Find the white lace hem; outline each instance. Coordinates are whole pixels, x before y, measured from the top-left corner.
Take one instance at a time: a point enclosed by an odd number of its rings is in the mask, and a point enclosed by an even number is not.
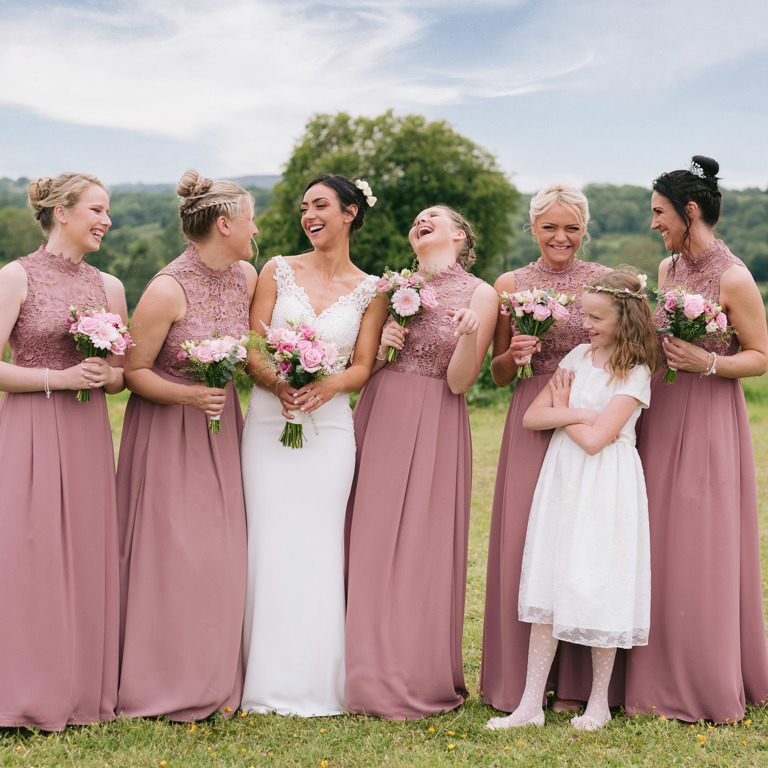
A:
[[[605,648],[629,648],[648,644],[649,627],[632,628],[627,630],[615,631],[566,626],[555,622],[554,611],[546,609],[527,606],[519,606],[519,620],[525,622],[549,625],[553,625],[553,636],[557,639],[581,645]]]

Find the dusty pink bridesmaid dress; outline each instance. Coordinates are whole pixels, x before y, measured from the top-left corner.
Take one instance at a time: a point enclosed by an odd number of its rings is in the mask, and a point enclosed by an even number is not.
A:
[[[230,384],[219,435],[210,434],[205,413],[188,406],[155,404],[133,393],[127,406],[118,465],[118,501],[121,597],[121,669],[117,712],[129,716],[167,715],[172,720],[187,721],[203,719],[218,710],[231,714],[239,705],[242,688],[241,640],[246,580],[246,528],[239,453],[243,419],[235,387]],[[191,384],[177,356],[183,340],[212,338],[215,333],[238,337],[248,330],[248,295],[245,274],[237,262],[224,271],[214,271],[201,262],[192,246],[159,273],[176,278],[187,295],[187,310],[183,320],[171,328],[155,363],[155,373],[171,381]],[[134,331],[140,343],[141,328]]]
[[[445,310],[466,307],[480,281],[456,264],[438,271],[430,281],[440,305],[413,320],[400,358],[373,376],[363,390],[354,412],[357,451],[357,465],[348,508],[348,592],[346,638],[346,710],[393,719],[416,719],[461,705],[466,694],[461,653],[465,594],[472,455],[469,423],[465,398],[450,392],[445,373],[458,340]]]
[[[513,712],[519,704],[525,684],[530,632],[530,624],[518,620],[518,599],[523,553],[530,509],[539,474],[553,431],[533,431],[522,428],[523,415],[554,372],[562,358],[577,345],[588,342],[588,336],[581,326],[584,318],[580,298],[584,285],[606,271],[603,265],[575,259],[563,268],[551,268],[541,259],[515,271],[516,291],[536,287],[551,288],[577,297],[570,307],[570,318],[565,324],[553,326],[543,340],[541,351],[532,357],[533,377],[517,381],[506,420],[500,452],[491,522],[487,574],[481,678],[481,689],[484,702],[502,711]],[[589,649],[561,641],[548,685],[548,691],[556,688],[559,698],[587,700],[591,685],[591,662]],[[611,699],[619,701],[621,676],[614,671]]]
[[[719,723],[741,720],[747,703],[763,706],[768,702],[768,654],[763,613],[755,468],[746,404],[740,380],[679,371],[674,384],[664,384],[659,373],[653,379],[651,405],[640,423],[638,447],[646,478],[650,518],[652,590],[649,645],[632,649],[627,658],[625,699],[627,712],[648,712],[693,722],[702,718]],[[717,302],[719,298],[721,274],[732,265],[744,266],[720,240],[693,263],[678,256],[674,269],[670,268],[664,288],[684,286]],[[701,339],[697,344],[720,355],[730,355],[739,350],[735,336],[729,343]],[[662,309],[657,309],[655,319],[659,328],[665,324]]]
[[[118,669],[118,566],[114,458],[104,391],[93,389],[89,403],[78,403],[74,391],[53,391],[49,400],[43,392],[5,393],[0,401],[0,566],[0,727],[27,726],[55,732],[69,725],[114,719]],[[10,338],[14,364],[25,367],[62,370],[83,361],[66,329],[69,305],[107,307],[107,299],[99,270],[83,262],[77,264],[41,249],[18,261],[27,273],[28,293]]]

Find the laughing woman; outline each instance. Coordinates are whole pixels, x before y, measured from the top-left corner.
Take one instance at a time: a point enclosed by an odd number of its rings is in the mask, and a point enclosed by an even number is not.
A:
[[[118,554],[113,446],[104,394],[123,390],[123,371],[100,358],[83,359],[68,331],[69,306],[103,308],[126,317],[126,301],[121,282],[85,263],[83,254],[96,251],[110,226],[108,193],[97,178],[68,172],[54,178],[40,178],[29,184],[29,202],[47,238],[46,246],[0,269],[0,349],[10,343],[14,362],[0,365],[0,481],[2,500],[0,541],[0,726],[62,730],[66,725],[113,719],[117,692],[118,660]],[[92,389],[88,403],[76,401],[76,390]]]
[[[747,410],[740,379],[764,374],[768,367],[768,337],[763,299],[748,269],[713,233],[721,208],[717,161],[696,155],[688,169],[664,173],[653,182],[652,228],[660,233],[671,256],[659,265],[659,285],[664,290],[682,286],[721,305],[737,335],[727,340],[702,339],[693,344],[665,335],[662,348],[668,365],[678,370],[674,384],[665,384],[658,373],[652,382],[652,404],[641,423],[638,446],[646,477],[651,535],[652,598],[649,645],[631,650],[627,660],[626,711],[651,712],[692,722],[704,719],[720,723],[741,720],[747,703],[762,706],[768,699],[768,657],[763,610],[755,468]],[[659,328],[666,324],[661,302],[654,317]]]
[[[462,638],[466,579],[472,455],[465,393],[476,379],[492,337],[498,306],[496,293],[483,281],[465,271],[474,262],[474,235],[468,222],[455,211],[440,204],[419,213],[408,235],[422,271],[433,273],[427,284],[437,293],[438,305],[415,318],[406,331],[393,321],[384,326],[375,374],[362,392],[354,413],[358,463],[348,509],[347,710],[390,719],[416,719],[461,706],[466,695],[462,661]],[[401,350],[396,363],[382,363],[389,346]]]
[[[253,221],[253,200],[246,190],[232,181],[211,181],[190,170],[179,180],[181,226],[190,244],[186,251],[157,274],[147,287],[131,319],[136,345],[126,365],[126,379],[132,394],[127,406],[118,467],[118,490],[121,558],[121,673],[117,712],[130,716],[165,716],[174,721],[200,720],[217,711],[232,712],[238,707],[242,687],[241,636],[246,570],[245,514],[239,460],[242,415],[235,385],[216,390],[190,380],[186,362],[179,360],[180,344],[187,340],[203,341],[215,335],[241,337],[248,329],[248,310],[257,282],[256,269],[243,261],[251,257],[251,238],[258,232]],[[220,416],[220,434],[210,433],[208,418]]]

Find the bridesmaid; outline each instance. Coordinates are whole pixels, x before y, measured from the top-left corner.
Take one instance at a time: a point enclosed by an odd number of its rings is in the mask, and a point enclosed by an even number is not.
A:
[[[464,270],[474,262],[474,234],[464,217],[446,206],[436,205],[419,213],[408,235],[422,271],[435,271],[427,284],[437,293],[439,305],[415,318],[406,331],[392,321],[384,327],[378,357],[381,362],[388,347],[403,350],[395,364],[375,363],[375,374],[363,390],[354,413],[358,464],[347,513],[349,530],[347,628],[347,711],[394,719],[416,719],[461,706],[466,695],[461,652],[465,593],[472,462],[470,428],[464,394],[478,376],[496,324],[498,298],[490,286]]]
[[[555,325],[541,341],[532,336],[513,334],[513,324],[507,316],[499,315],[492,347],[492,376],[497,386],[506,386],[514,380],[519,367],[530,359],[534,376],[517,382],[506,419],[499,460],[490,531],[484,627],[481,687],[484,702],[502,711],[512,712],[519,706],[525,685],[530,625],[518,620],[517,607],[524,544],[533,495],[552,431],[533,431],[522,428],[522,417],[536,396],[547,383],[563,357],[579,344],[588,343],[588,335],[582,326],[584,318],[580,297],[585,285],[607,270],[604,266],[577,259],[590,219],[587,199],[582,192],[571,186],[555,183],[543,189],[532,198],[530,206],[531,231],[541,250],[540,258],[527,266],[499,277],[495,285],[496,290],[510,293],[535,287],[550,288],[575,296],[567,323]],[[561,661],[557,694],[564,699],[586,700],[589,696],[591,661],[582,648],[561,642],[558,656]],[[555,712],[576,708],[578,702],[558,700],[554,705]],[[556,675],[557,660],[552,669]]]
[[[647,712],[692,721],[735,722],[744,716],[746,703],[760,705],[768,701],[768,655],[762,605],[757,498],[753,451],[741,378],[762,375],[768,368],[768,336],[762,297],[749,271],[713,233],[721,208],[717,161],[696,155],[688,169],[663,173],[653,183],[651,228],[659,232],[672,255],[660,263],[659,284],[664,290],[681,285],[720,304],[737,334],[726,341],[704,339],[691,344],[666,335],[662,344],[667,363],[678,370],[675,384],[666,385],[658,373],[652,383],[652,405],[641,422],[638,446],[647,481],[651,535],[652,598],[649,646],[632,650],[627,662],[626,711]],[[661,307],[654,316],[659,327],[666,325]]]
[[[0,350],[10,341],[14,362],[0,365],[0,476],[3,499],[0,552],[0,726],[60,731],[67,725],[114,719],[118,669],[118,576],[114,454],[104,392],[115,393],[124,388],[120,357],[83,359],[68,332],[69,306],[103,308],[126,317],[126,299],[121,282],[85,263],[83,254],[96,251],[110,226],[108,192],[97,178],[84,174],[66,173],[30,182],[28,200],[48,242],[37,251],[0,269]],[[93,389],[89,403],[76,401],[76,390]]]
[[[256,233],[252,198],[240,185],[229,181],[210,181],[191,169],[179,181],[181,227],[190,244],[186,251],[157,274],[147,287],[131,319],[136,345],[126,364],[126,380],[132,392],[126,411],[118,469],[121,600],[121,666],[118,712],[129,716],[165,716],[174,721],[200,720],[219,710],[230,714],[238,707],[242,686],[241,636],[246,576],[246,529],[239,456],[242,415],[235,385],[217,390],[192,381],[178,357],[181,342],[227,335],[240,337],[248,331],[248,314],[257,279],[256,270],[244,261],[251,258],[251,239]],[[221,416],[221,432],[214,436],[208,429],[209,417]]]

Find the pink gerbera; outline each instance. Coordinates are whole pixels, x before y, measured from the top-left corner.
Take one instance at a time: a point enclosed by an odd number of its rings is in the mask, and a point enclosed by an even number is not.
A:
[[[420,301],[418,293],[412,288],[406,287],[398,289],[393,295],[391,302],[393,310],[402,317],[406,317],[416,314],[420,307]]]

